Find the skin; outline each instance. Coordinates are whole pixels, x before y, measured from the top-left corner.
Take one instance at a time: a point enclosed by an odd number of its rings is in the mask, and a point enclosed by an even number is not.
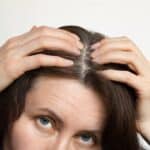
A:
[[[74,79],[70,79],[57,77],[42,77],[38,77],[32,89],[28,93],[26,99],[25,110],[17,121],[15,121],[13,126],[7,137],[10,137],[5,140],[5,146],[4,150],[34,150],[32,149],[41,150],[46,150],[50,149],[57,150],[100,150],[100,137],[106,115],[102,101],[101,97],[96,94],[93,90],[88,88],[83,85],[78,81]]]
[[[41,66],[70,66],[74,63],[60,57],[54,56],[39,55],[29,56],[28,55],[33,52],[42,51],[43,48],[49,50],[55,50],[59,49],[67,51],[76,55],[80,55],[79,49],[83,49],[83,46],[79,39],[75,34],[68,32],[64,30],[43,26],[38,27],[34,26],[31,30],[21,35],[16,36],[9,39],[0,47],[0,78],[1,76],[0,85],[0,91],[4,90],[7,87],[17,78],[21,75],[26,71],[31,70],[37,68]],[[92,55],[93,61],[95,61],[102,64],[112,62],[123,63],[128,65],[138,74],[136,75],[126,72],[113,70],[109,70],[101,72],[102,73],[111,80],[122,82],[131,86],[136,89],[139,96],[138,110],[137,110],[140,117],[137,121],[137,129],[150,139],[150,108],[150,85],[150,63],[144,56],[138,47],[127,37],[116,37],[112,38],[107,38],[97,43],[92,46],[95,50]]]
[[[26,71],[38,68],[41,66],[51,66],[66,67],[72,65],[73,65],[73,61],[65,59],[61,57],[55,56],[50,56],[42,54],[38,54],[30,56],[28,56],[32,53],[40,52],[44,49],[51,50],[59,50],[66,51],[75,55],[80,55],[80,51],[79,49],[83,48],[83,44],[79,41],[79,37],[76,35],[72,33],[68,32],[64,30],[53,28],[45,26],[42,26],[38,27],[34,27],[28,32],[18,36],[8,39],[0,48],[0,74],[1,78],[0,83],[0,91],[1,91],[7,87],[17,78],[22,75]]]
[[[137,129],[142,133],[150,140],[150,91],[150,63],[142,53],[142,52],[136,45],[136,44],[127,37],[117,37],[113,38],[107,38],[91,46],[94,50],[95,49],[91,56],[94,62],[96,62],[100,64],[113,63],[127,64],[132,70],[136,72],[136,74],[126,71],[110,70],[106,70],[99,72],[103,74],[107,77],[107,78],[114,81],[121,82],[127,84],[135,89],[138,95],[138,106],[137,110],[138,115],[137,122]]]

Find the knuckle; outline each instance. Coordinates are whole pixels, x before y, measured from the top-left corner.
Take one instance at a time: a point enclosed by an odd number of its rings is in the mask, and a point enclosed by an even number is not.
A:
[[[44,25],[40,26],[37,28],[40,30],[47,29],[48,27]]]
[[[6,41],[7,45],[11,45],[14,41],[14,38],[10,38]]]
[[[11,47],[16,43],[17,37],[13,37],[11,38],[10,38],[6,41],[5,46],[5,47],[10,48]]]
[[[48,32],[48,28],[46,27],[42,27],[40,30],[40,32],[43,36],[44,35]]]
[[[47,26],[40,26],[42,27],[38,27],[40,28],[38,29],[41,35],[45,35],[46,34],[50,31],[52,30],[52,28]]]

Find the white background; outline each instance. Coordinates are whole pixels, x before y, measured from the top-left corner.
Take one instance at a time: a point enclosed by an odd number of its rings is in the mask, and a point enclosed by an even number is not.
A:
[[[148,59],[150,59],[150,0],[0,0],[0,44],[2,44],[9,38],[16,35],[21,34],[27,31],[34,25],[45,25],[49,26],[56,27],[63,25],[78,25],[94,31],[97,31],[105,34],[109,36],[123,36],[123,35],[127,36],[133,40]]]
[[[63,25],[79,25],[88,29],[96,31],[101,32],[110,36],[120,36],[125,35],[132,39],[137,45],[148,59],[150,59],[150,37],[149,39],[150,31],[150,0],[0,0],[0,44],[2,44],[9,38],[16,35],[21,34],[27,31],[34,25],[45,25],[49,26],[56,27]]]

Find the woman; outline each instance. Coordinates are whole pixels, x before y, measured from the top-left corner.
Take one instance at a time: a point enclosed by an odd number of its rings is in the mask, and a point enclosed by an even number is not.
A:
[[[82,28],[74,26],[67,26],[56,29],[45,27],[33,28],[27,33],[7,41],[1,48],[1,63],[0,67],[1,81],[0,88],[1,92],[0,97],[0,118],[2,118],[0,125],[0,140],[3,150],[32,150],[30,149],[43,150],[51,149],[58,150],[63,149],[76,150],[74,149],[82,150],[86,149],[95,150],[101,149],[108,150],[138,150],[140,147],[137,137],[137,129],[149,138],[149,110],[144,108],[149,104],[150,95],[147,88],[150,88],[148,83],[149,77],[150,64],[139,51],[137,47],[130,41],[126,38],[108,38],[101,34],[88,31]],[[146,89],[144,84],[148,84]]]

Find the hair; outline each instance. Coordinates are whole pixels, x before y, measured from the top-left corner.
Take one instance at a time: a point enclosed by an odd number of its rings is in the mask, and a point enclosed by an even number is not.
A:
[[[48,55],[55,55],[63,57],[74,61],[74,65],[69,67],[55,67],[57,66],[49,67],[43,67],[25,72],[25,73],[14,81],[10,86],[3,90],[0,94],[0,116],[1,120],[0,125],[0,141],[2,145],[3,139],[9,128],[13,125],[14,121],[18,119],[24,110],[25,104],[25,99],[27,92],[31,89],[35,79],[40,76],[45,75],[54,75],[59,77],[74,78],[78,80],[83,84],[91,88],[103,97],[103,101],[105,105],[107,114],[104,127],[102,134],[101,145],[103,150],[139,150],[139,146],[137,138],[136,129],[136,94],[134,89],[125,84],[109,80],[105,76],[100,73],[101,70],[110,69],[114,69],[132,71],[127,65],[118,64],[112,63],[100,65],[92,61],[90,54],[94,49],[91,48],[91,45],[105,38],[106,36],[97,32],[89,31],[85,29],[78,26],[63,26],[58,28],[74,33],[79,36],[81,41],[85,45],[81,52],[80,56],[76,56],[67,52],[61,50],[53,51],[49,51],[45,49],[40,52],[32,54],[33,55],[40,53]]]

